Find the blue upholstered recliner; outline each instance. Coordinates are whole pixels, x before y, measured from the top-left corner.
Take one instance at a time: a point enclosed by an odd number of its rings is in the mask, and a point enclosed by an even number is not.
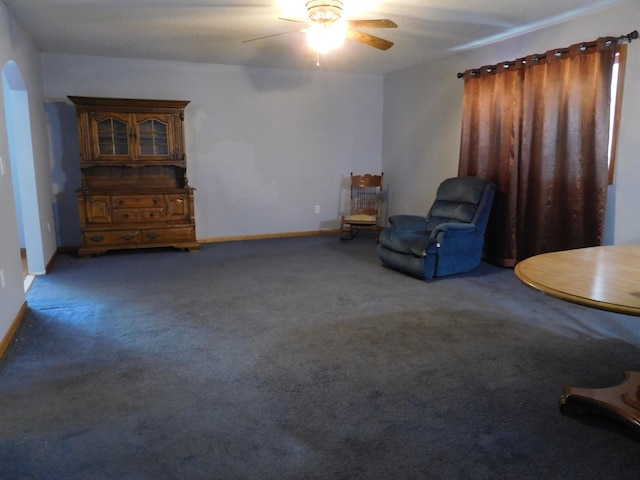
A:
[[[489,181],[478,177],[461,176],[447,179],[440,184],[435,201],[426,217],[411,215],[394,215],[389,218],[390,227],[383,230],[380,235],[378,251],[379,257],[384,265],[423,279],[431,278],[469,271],[477,267],[481,261],[485,233],[496,189],[495,185]]]

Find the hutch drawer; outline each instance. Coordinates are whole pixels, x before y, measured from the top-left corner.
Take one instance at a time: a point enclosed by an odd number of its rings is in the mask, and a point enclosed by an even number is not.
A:
[[[113,195],[112,198],[114,208],[130,208],[145,207],[164,206],[165,200],[163,195]]]
[[[193,227],[187,226],[189,227],[178,227],[161,229],[145,230],[141,231],[141,236],[144,242],[159,243],[184,242],[195,240],[195,232]]]
[[[114,219],[115,223],[139,223],[162,222],[166,221],[165,209],[161,207],[156,208],[132,208],[114,209]]]
[[[97,245],[103,246],[104,245],[138,245],[140,242],[140,232],[137,230],[121,230],[111,231],[105,230],[107,231],[86,231],[83,235],[83,239],[86,245],[96,246]]]

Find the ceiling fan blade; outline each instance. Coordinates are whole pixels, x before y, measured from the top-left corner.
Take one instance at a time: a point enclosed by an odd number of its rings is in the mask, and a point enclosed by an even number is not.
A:
[[[247,43],[268,38],[285,35],[289,34],[302,32],[304,30],[296,30],[294,31],[290,31],[277,33],[263,36],[245,40],[241,43]]]
[[[280,17],[277,18],[280,20],[281,20],[298,23],[308,23],[308,21],[307,20],[295,19]]]
[[[377,48],[381,50],[387,50],[392,47],[394,43],[390,41],[368,34],[361,32],[353,30],[348,30],[347,34],[347,38],[354,40],[367,45]]]
[[[371,20],[355,20],[347,21],[348,27],[359,28],[396,28],[398,27],[396,23],[388,19],[373,19]]]

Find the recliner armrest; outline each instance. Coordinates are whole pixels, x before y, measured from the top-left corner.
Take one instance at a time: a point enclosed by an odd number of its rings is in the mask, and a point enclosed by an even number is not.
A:
[[[427,221],[425,217],[420,216],[416,215],[411,215],[401,214],[389,217],[389,223],[395,228],[399,230],[426,231],[427,227]]]
[[[474,224],[466,223],[449,222],[447,223],[443,223],[437,226],[431,233],[431,238],[436,239],[440,245],[445,242],[445,238],[451,241],[455,238],[462,238],[472,236],[478,236],[483,237],[483,234],[478,230]]]
[[[478,231],[474,224],[469,223],[447,222],[439,225],[432,231],[431,236],[435,238],[440,232],[446,233],[450,233],[454,235],[462,235]]]

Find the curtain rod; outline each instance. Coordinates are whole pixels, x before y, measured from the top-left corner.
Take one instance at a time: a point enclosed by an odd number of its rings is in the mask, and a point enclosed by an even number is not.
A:
[[[639,38],[639,32],[636,30],[628,34],[618,37],[618,44],[626,43],[630,43],[634,40]],[[588,47],[593,46],[597,43],[595,42],[584,42],[584,45]],[[497,65],[481,67],[478,69],[471,69],[474,70],[480,70],[480,68],[487,68],[492,69],[497,68]],[[465,72],[457,73],[457,78],[461,78],[465,76]],[[515,61],[511,61],[509,62],[502,62],[499,64],[515,64]]]

